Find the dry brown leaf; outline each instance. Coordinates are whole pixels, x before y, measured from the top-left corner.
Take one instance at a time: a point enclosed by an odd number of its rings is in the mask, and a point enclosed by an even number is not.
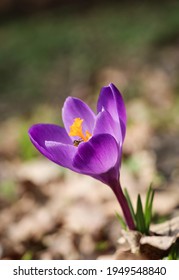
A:
[[[154,260],[155,259],[161,259],[168,255],[169,251],[171,247],[174,243],[176,241],[176,237],[174,236],[143,236],[140,240],[140,252],[144,255],[148,257],[148,259]]]
[[[179,217],[176,217],[160,225],[153,226],[153,231],[155,228],[155,232],[151,232],[151,235],[149,236],[142,235],[140,232],[134,231],[126,231],[122,230],[121,232],[123,236],[129,247],[130,254],[129,255],[127,255],[132,257],[131,253],[132,254],[134,254],[133,258],[131,259],[135,259],[139,257],[153,260],[154,259],[161,259],[167,256],[172,246],[177,240],[179,237]],[[120,259],[120,257],[125,257],[125,249],[126,243],[123,244],[121,249],[119,250],[120,254],[116,256]]]
[[[147,255],[144,255],[139,252],[133,253],[129,250],[124,251],[119,249],[119,251],[118,249],[113,257],[114,260],[146,260],[149,259],[145,256]]]
[[[178,236],[179,232],[179,217],[175,217],[170,220],[165,222],[164,222],[160,224],[152,225],[151,227],[151,231],[157,233],[155,234],[170,236]]]

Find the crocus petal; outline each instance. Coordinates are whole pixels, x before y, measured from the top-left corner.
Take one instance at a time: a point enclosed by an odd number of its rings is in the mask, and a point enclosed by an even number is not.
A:
[[[29,136],[31,141],[38,150],[45,156],[49,159],[54,161],[54,157],[47,148],[46,143],[46,142],[50,142],[61,143],[65,145],[70,146],[73,148],[75,148],[72,144],[72,142],[70,138],[67,134],[65,129],[59,126],[50,124],[35,124],[37,125],[33,125],[29,130]]]
[[[122,145],[122,135],[121,128],[118,122],[115,121],[112,117],[109,112],[104,109],[100,112],[99,112],[96,118],[96,121],[93,133],[93,135],[99,134],[103,134],[106,133],[111,135],[115,138],[119,145]]]
[[[51,141],[58,142],[66,144],[72,144],[72,141],[64,128],[57,125],[51,124],[35,124],[30,128],[28,132],[31,139],[38,142],[40,146],[46,147],[45,146],[45,141]]]
[[[124,102],[122,96],[116,87],[112,84],[110,84],[110,85],[101,89],[100,95],[98,99],[97,108],[97,112],[99,113],[103,108],[111,114],[112,118],[116,121],[120,123],[122,132],[122,136],[123,140],[124,140],[126,129],[126,111]]]
[[[87,142],[80,144],[78,148],[78,151],[75,156],[73,162],[73,166],[78,169],[79,169],[82,174],[92,175],[96,175],[104,173],[115,167],[115,168],[119,168],[118,158],[119,160],[119,148],[116,141],[113,136],[112,136],[108,134],[98,134],[100,135],[95,135]]]
[[[77,151],[77,148],[72,145],[68,145],[56,142],[48,141],[45,142],[46,148],[50,156],[50,159],[57,164],[70,169],[77,172],[79,171],[77,169],[73,167],[72,162],[75,155]]]
[[[88,131],[91,133],[93,129],[95,120],[95,115],[94,113],[84,102],[77,98],[68,97],[65,102],[62,111],[62,117],[66,131],[67,131],[68,134],[70,130],[70,126],[73,124],[75,118],[78,118],[83,119],[83,126],[84,134],[87,130]],[[72,138],[75,139],[75,138],[76,137]]]

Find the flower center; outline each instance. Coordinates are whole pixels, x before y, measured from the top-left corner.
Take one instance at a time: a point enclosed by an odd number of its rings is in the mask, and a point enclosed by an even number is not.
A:
[[[70,136],[78,136],[79,138],[79,140],[75,140],[74,142],[74,146],[78,146],[80,143],[84,141],[84,142],[88,141],[91,136],[92,136],[90,132],[88,131],[86,131],[85,135],[82,130],[82,127],[83,119],[77,118],[75,118],[73,123],[70,127],[69,137]]]

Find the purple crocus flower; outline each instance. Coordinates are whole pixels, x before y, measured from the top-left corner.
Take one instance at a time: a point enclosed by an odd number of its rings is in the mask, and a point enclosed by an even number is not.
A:
[[[122,191],[119,181],[120,169],[122,153],[122,147],[126,131],[126,111],[123,99],[117,88],[112,83],[110,85],[101,89],[97,104],[97,114],[94,113],[84,102],[77,98],[68,97],[65,102],[62,111],[62,117],[64,125],[64,128],[53,124],[34,124],[29,130],[29,135],[31,140],[34,145],[45,157],[59,165],[65,167],[82,174],[89,175],[96,179],[101,181],[111,187],[119,202],[123,211],[125,219],[129,229],[134,229],[134,223],[125,197]]]

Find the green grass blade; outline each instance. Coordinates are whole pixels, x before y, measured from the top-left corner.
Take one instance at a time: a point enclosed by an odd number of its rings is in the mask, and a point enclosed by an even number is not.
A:
[[[145,209],[145,218],[146,228],[148,232],[149,230],[150,225],[151,221],[152,215],[152,210],[154,195],[154,190],[152,188],[152,184],[151,184],[148,190],[146,198]]]
[[[124,188],[124,192],[129,208],[134,222],[136,222],[135,218],[135,214],[133,206],[128,192],[126,188]]]
[[[144,214],[142,204],[140,195],[138,195],[137,204],[136,216],[137,228],[141,233],[146,233],[146,227]]]
[[[145,208],[145,218],[146,228],[149,229],[150,222],[151,218],[150,207],[151,203],[152,191],[151,184],[150,186],[147,193],[146,197]]]
[[[149,203],[152,190],[152,183],[149,187],[148,191],[147,192],[145,206],[145,216],[147,212],[148,211],[149,205],[151,203]]]
[[[118,215],[120,214],[116,212],[116,216],[121,226],[124,230],[127,230],[127,226],[121,215]]]
[[[151,222],[152,216],[153,201],[154,199],[154,194],[155,194],[154,190],[152,190],[150,201],[148,213],[147,220],[146,220],[148,228],[148,230]]]

